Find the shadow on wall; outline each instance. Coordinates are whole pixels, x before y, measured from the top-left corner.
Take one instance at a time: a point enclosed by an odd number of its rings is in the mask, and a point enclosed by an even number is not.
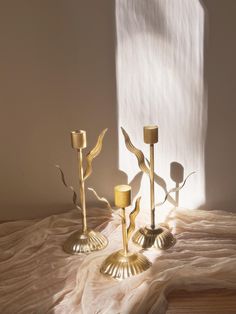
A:
[[[143,145],[143,140],[141,136],[142,125],[158,124],[160,133],[155,162],[158,172],[157,182],[165,189],[165,185],[161,178],[165,178],[167,185],[171,186],[173,182],[169,179],[169,165],[174,159],[183,165],[187,174],[196,171],[197,173],[183,191],[181,205],[190,208],[196,208],[205,203],[205,162],[204,158],[207,108],[204,86],[203,59],[204,29],[204,11],[198,1],[172,1],[166,2],[161,0],[147,1],[117,0],[116,16],[118,45],[117,56],[117,70],[119,109],[119,124],[127,131],[135,146],[142,149],[144,155],[148,154],[147,146]],[[137,172],[137,167],[129,153],[125,149],[122,136],[119,141],[120,151],[120,167],[131,179]],[[148,202],[148,198],[145,179],[142,183],[142,203]],[[163,195],[163,189],[158,188],[157,193],[159,200]]]
[[[114,1],[73,1],[69,2],[55,0],[33,3],[11,2],[0,5],[1,36],[0,83],[1,88],[0,99],[1,107],[0,138],[2,149],[0,157],[1,177],[0,220],[44,216],[72,208],[70,196],[61,183],[54,164],[60,164],[64,170],[67,178],[74,178],[68,184],[77,185],[76,157],[70,143],[70,131],[74,129],[87,129],[88,147],[93,147],[98,135],[107,126],[109,130],[104,140],[103,149],[100,156],[94,161],[94,173],[88,181],[87,185],[92,186],[109,198],[113,198],[113,186],[121,182],[123,177],[118,175],[116,96],[115,65],[115,16]],[[88,202],[95,200],[91,194],[87,193]]]
[[[206,145],[201,147],[202,151],[199,157],[203,162],[203,168],[196,167],[189,169],[186,165],[197,156],[196,148],[191,156],[187,154],[185,162],[178,157],[172,159],[181,161],[187,172],[196,171],[196,179],[202,175],[205,180],[205,187],[203,188],[204,183],[187,191],[186,199],[193,198],[197,191],[196,187],[202,187],[205,197],[204,201],[199,203],[203,208],[212,209],[235,210],[236,200],[235,185],[236,169],[235,165],[236,155],[236,149],[234,137],[236,133],[236,93],[236,63],[235,59],[236,51],[235,31],[236,23],[234,13],[236,9],[236,2],[232,0],[227,0],[223,3],[219,0],[200,0],[205,14],[206,33],[204,62],[204,103],[208,103],[208,127],[206,131]],[[144,38],[143,33],[147,32],[152,34],[154,29],[160,38],[170,34],[165,23],[160,23],[161,19],[165,22],[159,1],[151,1],[147,4],[141,1],[123,1],[119,13],[121,17],[119,21],[121,42],[130,43],[128,38],[132,33],[137,42],[140,37],[143,43],[146,38],[146,47],[151,36]],[[133,116],[137,107],[148,109],[153,113],[148,116],[149,121],[154,115],[154,106],[157,102],[154,96],[154,91],[158,89],[158,98],[161,91],[157,87],[150,93],[151,82],[149,81],[150,71],[143,71],[142,53],[140,60],[142,79],[142,92],[145,87],[145,73],[147,73],[147,91],[144,97],[138,98],[137,94],[130,100],[131,105],[135,102],[135,108],[130,108]],[[140,42],[134,56],[127,58],[128,53],[133,50],[132,46],[125,50],[121,58],[122,63],[127,60],[122,71],[134,70],[138,69],[134,65],[129,68],[139,51],[144,48]],[[137,135],[137,121],[133,118],[133,130],[131,125],[132,121],[127,118],[127,126],[121,118],[123,125],[139,145]],[[133,91],[127,87],[128,76],[126,72],[123,101],[125,103],[123,120],[128,116],[126,103]],[[197,132],[202,131],[202,124],[199,122],[194,135],[186,146],[191,146],[196,140]],[[166,119],[167,131],[170,123],[168,113],[160,115],[158,111],[160,119]],[[175,116],[178,124],[175,130],[179,131],[181,124],[178,122],[182,120],[184,112],[180,112],[180,116]],[[130,32],[123,32],[124,24],[131,14],[128,26]],[[166,166],[166,155],[164,150],[168,143],[167,139],[163,148],[165,159],[161,167]],[[134,86],[135,76],[132,71],[130,86]],[[165,107],[176,103],[177,99],[173,99],[173,102],[168,100]],[[136,120],[143,120],[144,115],[143,110]],[[155,16],[159,17],[158,22],[149,15],[149,11]],[[180,139],[187,137],[186,133],[178,135]],[[181,92],[188,86],[186,81],[186,85],[180,87]],[[190,123],[190,136],[191,134],[192,122],[188,120],[186,124]],[[194,84],[199,81],[196,77],[192,77]],[[200,99],[195,104],[191,109],[195,110]],[[128,159],[124,158],[124,168],[127,164]],[[170,143],[171,150],[176,143]],[[157,48],[159,59],[161,50]],[[203,124],[207,117],[203,114]],[[136,19],[132,22],[134,11]],[[160,126],[160,130],[164,130],[165,126]],[[178,66],[181,61],[178,55]],[[189,100],[185,107],[189,108]],[[149,7],[158,9],[152,11]],[[140,23],[135,23],[138,17]],[[169,136],[170,141],[175,136]],[[130,3],[135,5],[133,10]],[[138,84],[135,88],[140,91]],[[128,166],[132,167],[132,160]],[[183,82],[183,76],[179,82]],[[177,98],[174,90],[173,95]],[[207,92],[208,100],[205,96]],[[195,100],[197,95],[193,95]],[[202,110],[206,110],[204,105]],[[147,52],[144,49],[143,54]],[[151,99],[147,100],[150,95]]]
[[[220,0],[201,0],[208,16],[209,24],[205,57],[205,73],[208,85],[208,125],[206,142],[205,159],[206,191],[206,207],[209,209],[215,209],[236,211],[236,200],[235,185],[236,169],[235,165],[236,155],[236,147],[235,143],[236,125],[236,63],[235,59],[236,51],[235,29],[236,25],[235,13],[236,9],[236,1],[232,0],[227,0],[223,2]]]
[[[179,202],[180,192],[178,189],[180,188],[181,183],[183,183],[184,179],[184,168],[180,163],[176,162],[172,162],[170,165],[170,175],[171,179],[175,182],[175,188],[176,190],[174,198],[174,206],[178,207],[179,206]]]

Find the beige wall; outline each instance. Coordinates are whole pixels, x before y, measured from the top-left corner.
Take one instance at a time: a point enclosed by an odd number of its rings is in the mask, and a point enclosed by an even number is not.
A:
[[[206,49],[206,57],[205,61],[207,82],[208,86],[208,126],[205,157],[206,155],[206,165],[205,169],[206,181],[206,208],[223,209],[236,211],[236,187],[235,183],[236,173],[236,74],[236,39],[235,35],[236,27],[236,0],[206,0],[201,2],[203,2],[208,12],[209,23],[208,28],[208,41]]]
[[[0,135],[1,148],[0,161],[1,184],[0,201],[0,220],[6,219],[38,217],[72,208],[70,195],[61,184],[56,170],[53,165],[58,162],[65,171],[69,182],[75,183],[75,155],[70,146],[69,130],[76,128],[83,128],[87,130],[89,143],[93,145],[100,130],[107,126],[110,132],[105,136],[103,152],[94,162],[95,175],[88,180],[89,185],[96,187],[99,193],[111,198],[114,184],[125,181],[125,176],[117,172],[117,127],[115,67],[115,37],[114,0],[75,0],[67,1],[63,0],[17,1],[5,0],[0,2],[1,45],[0,54],[0,104],[1,108]],[[236,109],[236,90],[235,86],[236,72],[235,18],[236,0],[204,0],[204,4],[208,10],[209,20],[209,40],[206,52],[206,75],[208,82],[208,126],[206,152],[206,189],[207,207],[235,210],[236,200],[235,185],[236,169],[235,165],[236,155],[235,141],[236,127],[235,119]],[[88,199],[93,202],[93,196]]]
[[[99,192],[107,196],[112,195],[112,188],[120,177],[116,178],[117,156],[116,151],[117,143],[115,71],[115,35],[114,2],[109,0],[96,1],[92,0],[69,0],[12,1],[6,0],[0,2],[1,44],[0,55],[0,93],[1,115],[0,130],[1,152],[0,158],[1,180],[0,205],[1,205],[0,220],[27,217],[36,217],[58,212],[71,208],[71,195],[62,185],[54,165],[57,162],[64,169],[69,182],[75,183],[75,154],[70,145],[70,131],[77,128],[86,129],[89,143],[94,145],[99,132],[107,126],[109,131],[104,140],[104,148],[101,154],[94,162],[95,175],[88,180],[88,184],[96,187]]]

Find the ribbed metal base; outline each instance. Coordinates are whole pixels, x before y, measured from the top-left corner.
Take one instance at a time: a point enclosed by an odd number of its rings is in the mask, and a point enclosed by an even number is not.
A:
[[[143,228],[138,229],[134,234],[132,238],[132,240],[135,244],[144,249],[152,248],[156,248],[164,250],[168,249],[173,246],[176,242],[176,240],[172,234],[166,227],[160,225],[153,229],[149,226],[147,226]]]
[[[118,280],[122,280],[132,276],[134,276],[147,270],[151,265],[151,263],[143,254],[139,253],[134,253],[128,252],[126,255],[123,250],[122,250],[115,252],[107,257],[104,262],[103,262],[100,270],[102,274],[113,278]]]
[[[107,246],[108,242],[107,238],[100,233],[92,230],[90,230],[85,233],[77,232],[73,233],[66,241],[63,246],[63,248],[66,253],[73,254],[85,253],[89,253],[93,251],[101,250]]]

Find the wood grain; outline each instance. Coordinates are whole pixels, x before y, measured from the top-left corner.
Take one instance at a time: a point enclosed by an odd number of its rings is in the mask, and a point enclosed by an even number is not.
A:
[[[188,292],[183,290],[174,292],[170,294],[168,298],[169,306],[166,314],[192,314],[196,313],[200,314],[236,314],[236,291],[221,289],[210,290],[198,292]]]

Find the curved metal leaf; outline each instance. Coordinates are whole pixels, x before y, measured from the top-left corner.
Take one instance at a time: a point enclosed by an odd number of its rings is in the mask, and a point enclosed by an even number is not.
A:
[[[87,167],[84,174],[84,181],[91,175],[92,171],[92,162],[94,158],[98,156],[101,151],[102,147],[103,138],[107,130],[108,129],[104,129],[100,134],[98,138],[97,142],[94,148],[88,153],[86,157],[87,163]]]
[[[168,193],[166,186],[166,184],[165,180],[154,172],[154,181],[163,189],[165,193]],[[171,197],[169,193],[167,197],[169,197],[169,202],[174,205],[174,201],[172,197]],[[150,163],[148,159],[146,157],[145,159],[150,169]]]
[[[110,204],[108,200],[104,197],[100,197],[97,193],[93,188],[88,188],[88,190],[92,191],[96,198],[100,201],[106,203],[107,206],[109,210],[111,210],[114,215],[119,216],[122,220],[122,216],[118,213],[118,211],[113,209]]]
[[[77,202],[77,194],[74,189],[73,186],[68,185],[65,180],[65,176],[62,170],[59,165],[55,165],[55,167],[59,169],[61,175],[61,179],[64,186],[69,189],[73,192],[73,196],[72,197],[73,203],[76,207],[82,214],[83,216],[83,213]]]
[[[173,188],[168,191],[168,193],[166,193],[164,200],[161,202],[156,204],[155,207],[156,207],[160,206],[164,204],[168,198],[168,196],[172,193],[180,191],[185,185],[187,180],[188,180],[189,177],[195,173],[195,172],[196,171],[192,172],[187,176],[183,182],[183,184],[177,188]]]
[[[130,220],[130,224],[128,228],[127,229],[127,236],[128,242],[130,238],[132,233],[135,229],[135,221],[136,217],[138,214],[140,210],[140,203],[141,197],[137,198],[137,199],[135,203],[135,207],[133,211],[131,212],[129,216]]]
[[[129,137],[129,136],[125,130],[121,127],[121,129],[125,139],[125,144],[128,150],[133,153],[136,157],[137,158],[139,167],[141,170],[149,175],[150,173],[150,169],[146,166],[145,162],[145,158],[143,152],[135,147],[132,143]]]
[[[105,203],[109,210],[112,210],[112,208],[108,200],[104,197],[100,197],[94,189],[89,187],[88,190],[90,190],[92,193],[93,191],[93,193],[97,199],[98,200],[104,203]]]

